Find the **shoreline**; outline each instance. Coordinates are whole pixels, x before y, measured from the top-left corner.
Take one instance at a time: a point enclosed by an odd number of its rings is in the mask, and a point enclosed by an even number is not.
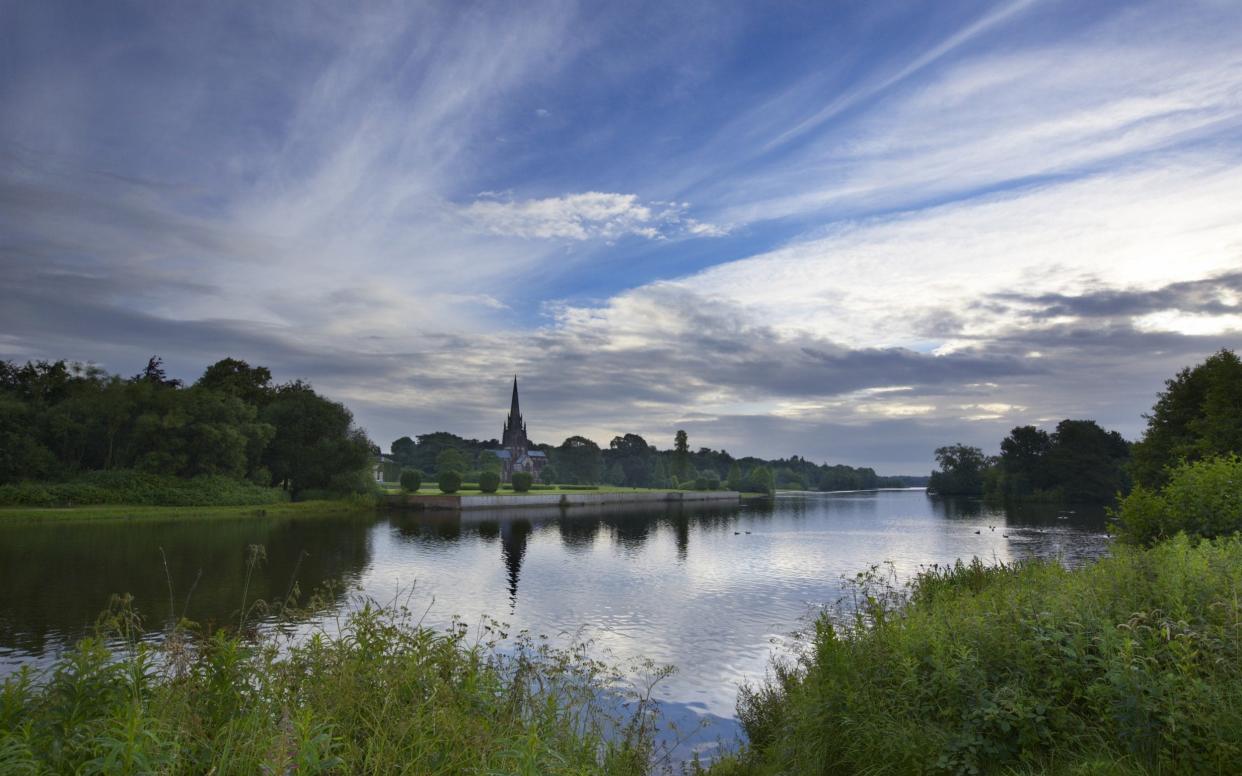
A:
[[[377,511],[373,502],[342,500],[315,500],[257,505],[170,506],[97,504],[63,507],[38,507],[10,506],[0,507],[0,526],[23,523],[87,521],[118,521],[172,519],[209,519],[255,517],[286,517],[369,512]]]
[[[590,506],[637,503],[740,502],[743,495],[735,491],[646,491],[634,491],[553,493],[438,495],[401,494],[380,497],[380,507],[387,510],[440,511],[467,511],[477,509],[507,509]]]

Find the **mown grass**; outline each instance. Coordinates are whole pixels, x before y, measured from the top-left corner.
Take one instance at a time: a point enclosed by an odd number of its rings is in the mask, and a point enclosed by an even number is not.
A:
[[[463,488],[450,494],[442,492],[433,484],[424,486],[414,493],[405,493],[398,488],[387,488],[384,492],[390,495],[478,495],[531,496],[573,494],[616,493],[661,493],[681,491],[696,492],[691,489],[663,488],[644,488],[602,485],[589,487],[575,486],[545,486],[525,492],[516,492],[506,485],[495,493],[485,493],[477,488]]]
[[[750,742],[746,749],[715,764],[711,774],[966,773],[1174,773],[1235,774],[1242,760],[1242,542],[1235,538],[1196,543],[1182,535],[1149,549],[1118,547],[1115,555],[1076,571],[1045,562],[988,568],[979,562],[926,570],[908,587],[899,587],[877,568],[859,577],[845,610],[819,619],[800,659],[776,663],[768,682],[743,690],[738,709]]]
[[[422,627],[406,607],[366,602],[340,621],[294,640],[275,627],[256,632],[241,614],[236,631],[197,635],[183,626],[153,645],[138,638],[141,628],[127,601],[118,598],[98,637],[83,641],[41,678],[26,670],[5,680],[0,690],[0,773],[160,774],[575,774],[645,774],[651,762],[654,714],[647,686],[623,716],[615,716],[608,698],[621,687],[620,675],[588,656],[585,644],[557,648],[520,634],[509,649],[496,646],[506,634],[488,627],[471,636],[464,624],[441,632]]]

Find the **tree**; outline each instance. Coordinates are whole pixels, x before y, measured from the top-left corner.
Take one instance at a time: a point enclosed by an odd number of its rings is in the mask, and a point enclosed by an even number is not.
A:
[[[1157,487],[1168,481],[1168,470],[1181,461],[1194,461],[1214,456],[1242,453],[1242,363],[1232,350],[1222,349],[1197,366],[1184,369],[1168,381],[1147,419],[1148,425],[1141,440],[1133,446],[1132,473],[1136,481],[1149,487]]]
[[[404,436],[392,442],[390,449],[392,457],[403,467],[411,467],[415,466],[415,455],[416,443],[409,436]]]
[[[679,480],[685,480],[691,475],[690,466],[688,436],[686,430],[678,430],[675,435],[674,450],[672,472]]]
[[[503,467],[500,459],[493,451],[482,451],[478,457],[478,467],[480,471],[501,473]]]
[[[225,358],[209,366],[195,384],[197,387],[230,395],[256,407],[262,407],[270,400],[274,392],[271,384],[272,376],[270,370],[263,366],[251,367],[246,361],[230,358]]]
[[[566,439],[554,452],[552,461],[564,482],[580,484],[595,484],[601,481],[602,454],[599,446],[589,439],[579,436],[573,436]]]
[[[614,463],[609,468],[605,474],[604,479],[607,484],[619,486],[625,484],[625,472],[619,463]]]
[[[514,472],[511,478],[511,484],[514,491],[520,493],[529,491],[533,482],[533,478],[529,472]]]
[[[640,435],[628,434],[612,438],[607,459],[615,466],[620,466],[624,474],[623,480],[613,484],[625,484],[637,487],[645,487],[650,483],[654,466],[655,450]]]
[[[730,467],[726,481],[728,489],[734,491],[741,491],[743,482],[740,467],[736,461]]]
[[[467,467],[464,456],[455,448],[444,448],[436,457],[435,462],[435,466],[437,474],[442,474],[448,472],[454,472],[460,475],[465,472]]]
[[[770,468],[765,465],[759,465],[752,468],[747,474],[744,487],[747,492],[765,493],[770,495],[775,492],[775,483],[774,476]]]
[[[354,427],[350,411],[342,405],[319,396],[306,383],[297,381],[278,387],[274,398],[261,412],[260,419],[275,429],[272,439],[263,454],[263,460],[275,483],[289,489],[296,499],[307,489],[350,490],[358,488],[359,474],[367,468],[371,459],[371,444],[364,433]]]
[[[1060,490],[1064,499],[1071,502],[1093,502],[1100,503],[1111,501],[1115,495],[1129,489],[1129,478],[1126,471],[1131,446],[1115,431],[1107,431],[1091,420],[1067,420],[1060,422],[1050,438],[1050,445],[1045,458],[1043,481]]]
[[[479,477],[479,487],[482,492],[487,493],[494,493],[498,490],[500,483],[500,478],[499,474],[493,471],[482,471]]]
[[[178,379],[168,379],[166,375],[161,357],[153,354],[144,370],[133,378],[135,382],[140,381],[172,388],[178,388],[182,386],[182,381]]]
[[[1211,538],[1235,534],[1242,531],[1242,500],[1239,496],[1239,484],[1242,480],[1242,459],[1234,454],[1183,463],[1169,469],[1167,483],[1160,489],[1148,488],[1140,484],[1122,500],[1116,513],[1119,538],[1127,543],[1150,544],[1173,537],[1181,531],[1193,538]]]
[[[555,484],[560,474],[552,464],[547,464],[540,470],[540,481],[544,484]]]
[[[416,493],[421,488],[421,472],[415,469],[407,469],[402,471],[400,478],[400,485],[403,491],[412,493]]]
[[[936,448],[935,457],[941,469],[932,473],[929,490],[942,495],[979,495],[983,493],[984,473],[988,466],[988,460],[980,448],[959,444]]]

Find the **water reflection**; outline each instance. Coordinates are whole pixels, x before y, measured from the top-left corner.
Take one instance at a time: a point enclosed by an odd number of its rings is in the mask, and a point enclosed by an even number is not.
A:
[[[680,669],[657,693],[681,714],[718,722],[698,740],[730,736],[738,683],[764,675],[773,647],[803,619],[844,595],[840,578],[887,560],[902,574],[912,574],[922,565],[978,556],[988,562],[1047,556],[1077,565],[1108,550],[1102,510],[1062,510],[1042,504],[1001,510],[971,499],[936,499],[918,491],[825,494],[792,494],[734,505],[612,505],[596,508],[410,513],[361,520],[323,517],[293,521],[264,519],[28,525],[0,528],[0,673],[33,659],[86,632],[112,592],[132,592],[149,621],[159,622],[168,610],[168,594],[159,549],[165,548],[178,602],[203,570],[187,614],[201,621],[227,621],[240,606],[247,544],[265,545],[268,558],[251,583],[251,596],[279,600],[295,577],[305,592],[326,583],[355,584],[366,594],[385,602],[413,587],[426,624],[438,628],[458,616],[472,623],[491,615],[538,634],[571,634],[591,639],[602,656],[615,659],[646,658]]]
[[[334,589],[337,602],[347,582],[358,578],[369,561],[370,519],[324,517],[304,520],[243,518],[170,521],[80,522],[0,527],[0,653],[39,655],[60,650],[88,633],[113,594],[129,593],[147,626],[158,629],[173,609],[177,617],[184,616],[206,625],[231,621],[244,599],[279,602],[295,590]],[[246,591],[246,557],[250,544],[265,548],[266,559],[254,569]]]

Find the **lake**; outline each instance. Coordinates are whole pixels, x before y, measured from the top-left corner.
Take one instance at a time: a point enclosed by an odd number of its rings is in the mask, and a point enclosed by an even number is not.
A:
[[[655,505],[591,510],[532,509],[482,512],[157,521],[63,522],[0,526],[0,675],[26,664],[41,666],[89,630],[113,593],[132,593],[149,626],[158,629],[169,612],[169,577],[176,610],[201,623],[234,619],[243,599],[283,600],[295,580],[302,592],[334,586],[326,614],[348,603],[351,590],[386,602],[413,589],[410,605],[432,625],[447,625],[455,615],[475,624],[487,616],[542,635],[587,638],[618,662],[643,657],[678,668],[656,691],[667,714],[684,728],[706,724],[693,743],[699,746],[735,735],[734,704],[740,682],[762,678],[772,653],[822,605],[831,605],[843,596],[842,578],[887,561],[903,577],[922,566],[978,556],[989,563],[1044,556],[1075,566],[1106,553],[1105,515],[1098,508],[1063,511],[1042,504],[995,510],[976,500],[930,497],[922,489],[839,493],[795,493],[728,506]],[[263,545],[267,558],[246,586],[246,552],[249,545]]]

